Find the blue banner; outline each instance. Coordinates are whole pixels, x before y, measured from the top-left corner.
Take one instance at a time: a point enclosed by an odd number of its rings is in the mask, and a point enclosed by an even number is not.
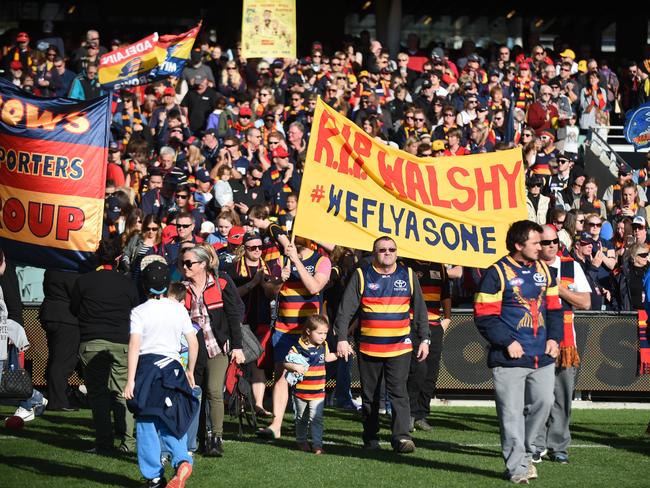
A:
[[[635,149],[642,149],[650,147],[650,103],[645,104],[640,106],[627,112],[626,116],[626,120],[624,128],[624,135],[626,140],[630,143],[634,145]]]

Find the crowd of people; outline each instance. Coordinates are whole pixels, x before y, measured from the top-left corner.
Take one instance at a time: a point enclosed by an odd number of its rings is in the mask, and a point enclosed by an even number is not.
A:
[[[67,378],[80,356],[96,433],[95,452],[110,453],[118,436],[122,451],[135,450],[132,410],[138,413],[138,439],[150,449],[158,433],[171,454],[177,487],[191,474],[191,459],[178,443],[211,456],[223,456],[224,384],[229,363],[245,363],[241,323],[247,323],[264,348],[261,358],[248,364],[257,417],[270,421],[257,434],[271,440],[281,437],[285,411],[292,393],[298,448],[322,455],[326,370],[337,375],[336,405],[362,410],[364,447],[379,449],[379,402],[393,414],[391,445],[400,454],[416,450],[409,432],[432,429],[427,417],[437,378],[444,331],[449,325],[452,304],[474,304],[479,329],[491,343],[490,367],[508,370],[495,375],[501,429],[516,432],[503,447],[510,481],[527,482],[538,475],[532,466],[550,451],[553,461],[568,462],[568,421],[578,352],[558,314],[560,297],[567,308],[630,310],[642,309],[649,250],[645,189],[650,183],[648,168],[620,167],[618,181],[599,198],[598,182],[585,174],[582,145],[589,130],[600,127],[650,98],[647,62],[630,62],[620,68],[556,41],[552,48],[533,42],[528,49],[494,44],[483,50],[466,40],[458,53],[437,45],[425,51],[414,33],[395,57],[366,33],[330,49],[315,41],[308,55],[299,59],[246,60],[238,44],[231,49],[199,38],[181,77],[115,92],[107,166],[105,218],[96,271],[80,276],[48,269],[40,319],[46,329],[50,353],[47,375],[49,410],[73,409],[66,396]],[[508,242],[511,259],[486,270],[401,259],[391,236],[377,237],[371,254],[325,242],[314,242],[292,234],[314,111],[318,97],[378,140],[421,158],[470,155],[521,147],[526,165],[528,224],[516,228]],[[28,33],[19,32],[0,60],[9,81],[37,95],[91,99],[105,93],[97,81],[98,59],[106,51],[96,30],[89,30],[83,43],[66,57],[60,37],[32,49]],[[548,337],[516,337],[494,325],[502,308],[489,304],[505,299],[503,275],[524,280],[518,261],[535,268],[557,296],[549,301]],[[165,379],[170,373],[165,357],[182,363],[187,372],[183,407],[184,434],[163,427],[138,400],[144,374]],[[536,420],[524,437],[519,396],[510,387],[515,369],[545,370],[538,395],[552,387],[555,358],[559,369],[571,369],[571,379],[555,378],[556,395],[566,394],[558,412],[548,401],[534,406]],[[164,485],[158,453],[141,458],[140,467],[150,486]],[[349,354],[358,354],[363,404],[355,404],[351,395]],[[530,311],[526,317],[511,317],[537,330],[537,314]],[[515,288],[507,292],[529,303],[534,292]],[[541,432],[551,414],[558,432]],[[154,332],[152,317],[159,317],[165,332]],[[265,392],[268,377],[275,378],[270,400]],[[173,322],[168,317],[184,315],[187,320]],[[35,406],[22,409],[33,417]],[[124,44],[113,40],[111,50]]]

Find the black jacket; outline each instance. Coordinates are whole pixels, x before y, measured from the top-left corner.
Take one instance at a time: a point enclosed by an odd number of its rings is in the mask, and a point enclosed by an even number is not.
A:
[[[121,344],[128,344],[130,329],[130,315],[131,309],[139,304],[139,296],[134,282],[127,276],[111,270],[98,270],[79,276],[74,285],[71,296],[70,311],[79,321],[81,342],[98,339],[102,339]]]
[[[45,271],[43,287],[44,291],[44,299],[40,308],[39,318],[45,329],[48,322],[78,326],[78,319],[70,311],[70,303],[72,291],[79,274],[74,272],[69,272],[50,269]]]

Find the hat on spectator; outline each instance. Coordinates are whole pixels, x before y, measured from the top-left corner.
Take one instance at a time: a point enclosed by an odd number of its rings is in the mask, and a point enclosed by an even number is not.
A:
[[[117,142],[113,141],[109,143],[108,151],[111,152],[119,152],[119,146]]]
[[[244,236],[245,232],[244,228],[240,226],[233,226],[230,230],[227,239],[228,243],[239,246],[243,243]]]
[[[175,96],[176,94],[174,88],[170,87],[166,87],[163,92],[163,96]]]
[[[545,135],[546,136],[554,140],[556,139],[556,134],[554,130],[552,129],[543,129],[540,133],[539,135],[540,137]]]
[[[278,147],[273,151],[272,155],[275,159],[275,157],[281,158],[285,158],[289,157],[289,154],[286,148],[280,145],[278,145]]]
[[[239,116],[242,117],[247,117],[245,116],[251,117],[252,115],[252,111],[250,107],[246,106],[242,106],[239,110]]]
[[[500,76],[501,74],[501,72],[497,69],[493,68],[489,70],[489,76]]]
[[[575,162],[575,157],[570,153],[561,152],[557,154],[556,158],[557,160],[564,159],[568,160],[569,161]]]
[[[121,213],[120,199],[116,195],[111,195],[106,198],[106,213],[107,219],[111,222],[115,222]]]
[[[206,77],[200,74],[198,74],[194,76],[194,84],[197,85],[203,82],[206,78]]]
[[[204,168],[198,168],[195,174],[195,178],[196,180],[204,183],[211,182],[212,180],[208,171]]]
[[[583,232],[580,234],[579,241],[580,243],[589,244],[593,244],[594,242],[592,235],[588,232]]]
[[[19,32],[16,38],[17,43],[18,42],[29,42],[29,37],[27,33],[25,32]]]
[[[243,239],[243,243],[245,244],[250,241],[255,240],[262,240],[261,235],[257,232],[249,232],[244,235]]]
[[[380,70],[381,75],[382,74],[391,74],[392,72],[392,71],[389,67],[385,67]]]
[[[645,218],[641,216],[635,216],[632,222],[633,225],[640,225],[644,227],[647,227],[647,223]]]
[[[362,70],[359,74],[359,79],[360,79],[364,77],[368,78],[369,76],[369,74],[367,70]]]
[[[200,229],[200,234],[208,234],[206,235],[212,234],[215,232],[216,228],[214,223],[210,221],[206,220],[206,221],[202,222]]]
[[[428,89],[432,87],[432,84],[430,80],[428,79],[424,79],[421,85],[422,90],[423,89]]]
[[[119,39],[115,38],[111,40],[110,44],[111,46],[116,45],[114,46],[119,46],[121,45],[121,41]]]
[[[587,68],[587,62],[586,60],[582,60],[578,62],[578,71],[582,73],[586,73],[588,69]]]
[[[284,67],[284,61],[283,63],[282,59],[276,59],[272,62],[271,67],[271,68],[275,68],[280,69]]]
[[[470,54],[467,58],[467,61],[470,62],[480,62],[480,59],[478,55],[474,54]]]
[[[208,130],[203,131],[202,136],[208,135],[212,135],[216,137],[217,137],[217,130],[213,128],[206,129]]]
[[[10,63],[10,68],[14,70],[21,70],[22,68],[22,64],[20,61],[16,60]]]
[[[435,151],[444,151],[445,149],[445,142],[442,140],[434,140],[431,145],[432,150]]]
[[[190,58],[191,59],[191,63],[194,64],[198,63],[202,58],[202,54],[200,50],[195,50],[197,49],[193,50],[192,50]]]
[[[431,55],[432,60],[436,59],[441,61],[444,56],[444,51],[441,47],[437,47],[432,50]]]
[[[141,272],[141,278],[143,287],[147,293],[158,295],[165,293],[167,291],[169,284],[169,269],[167,264],[156,260],[147,265]]]
[[[303,66],[305,66],[311,64],[311,59],[308,57],[304,57],[299,59],[299,64]]]
[[[629,165],[625,164],[624,164],[620,166],[619,165],[618,173],[619,177],[621,175],[626,175],[630,174],[633,170],[632,169]]]
[[[575,60],[576,56],[574,51],[570,49],[565,49],[564,51],[560,53],[560,57],[564,58],[567,57],[573,59],[571,60]]]
[[[479,102],[476,109],[477,111],[484,112],[489,110],[487,104],[484,104]]]
[[[372,74],[380,74],[380,70],[378,66],[376,65],[372,65],[368,70],[369,73]]]
[[[519,63],[518,68],[521,70],[528,70],[529,68],[529,64],[525,62],[521,62],[523,63]]]

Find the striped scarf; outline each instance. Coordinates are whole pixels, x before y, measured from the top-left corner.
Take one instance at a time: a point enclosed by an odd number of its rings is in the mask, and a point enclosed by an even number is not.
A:
[[[518,91],[517,98],[515,102],[515,106],[524,110],[526,109],[528,105],[532,102],[534,97],[532,87],[533,82],[529,79],[524,80],[518,76],[515,80],[515,86]]]
[[[243,255],[235,264],[235,269],[236,275],[245,278],[252,278],[253,276],[250,271],[248,265],[246,264],[246,260]],[[271,275],[270,270],[268,264],[262,259],[260,259],[258,267],[260,267],[266,275]]]
[[[139,110],[134,107],[133,112],[133,120],[131,120],[131,117],[127,111],[123,110],[122,113],[122,126],[125,132],[122,142],[125,148],[128,143],[133,131],[133,125],[138,124],[143,125],[143,121]]]
[[[562,368],[575,367],[579,366],[580,362],[580,358],[577,349],[575,334],[574,319],[574,315],[572,307],[566,300],[563,300],[563,315],[564,331],[563,338],[560,344],[560,353],[557,360],[557,364]],[[573,284],[575,279],[574,272],[574,259],[569,256],[560,255],[560,279],[562,285],[568,287]]]
[[[593,95],[593,91],[591,87],[585,89],[586,96],[591,98],[588,109],[587,110],[591,109],[591,106],[604,111],[607,102],[604,95],[602,90],[597,90],[597,94],[595,98]]]

